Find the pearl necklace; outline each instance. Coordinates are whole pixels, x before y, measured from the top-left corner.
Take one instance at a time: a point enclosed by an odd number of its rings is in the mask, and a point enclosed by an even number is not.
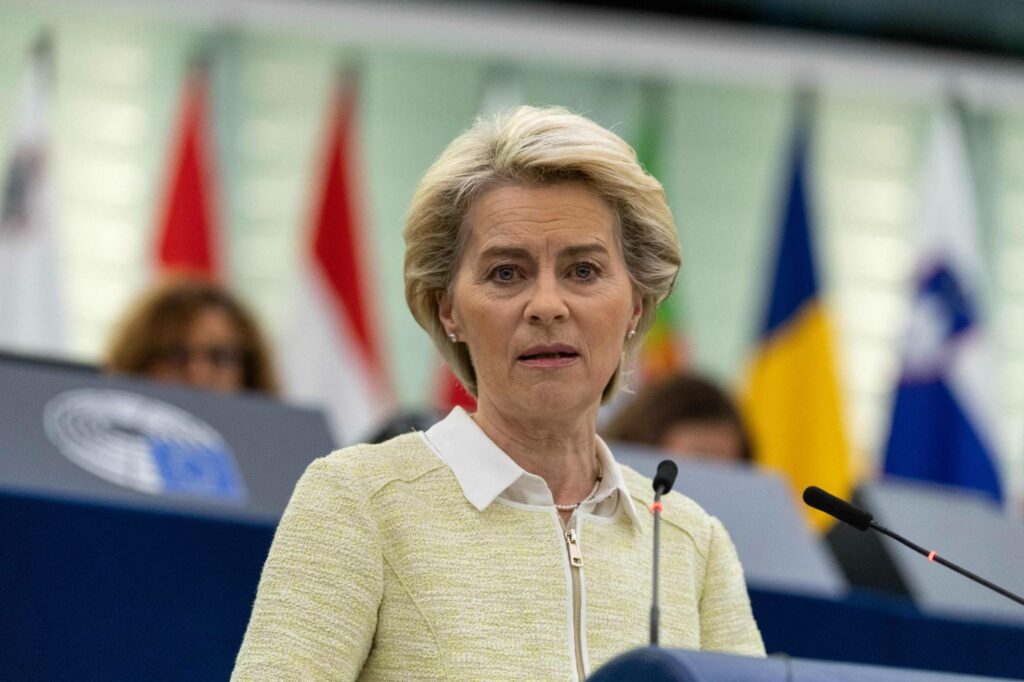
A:
[[[603,478],[603,472],[600,459],[596,459],[597,469],[597,476],[594,484],[588,495],[582,501],[572,504],[554,504],[555,509],[559,511],[574,511],[583,504],[593,499],[597,493]]]

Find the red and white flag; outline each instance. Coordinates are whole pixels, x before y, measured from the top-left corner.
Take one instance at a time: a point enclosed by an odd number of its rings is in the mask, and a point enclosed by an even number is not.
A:
[[[223,264],[217,225],[217,213],[214,162],[214,147],[209,118],[209,99],[210,79],[209,68],[205,62],[198,62],[189,72],[183,90],[175,138],[159,222],[155,255],[156,270],[163,274],[188,274],[215,279],[222,277]]]
[[[286,395],[294,400],[320,406],[325,411],[338,443],[353,443],[366,436],[390,413],[392,396],[375,329],[374,312],[379,309],[372,296],[367,263],[371,261],[366,242],[360,202],[356,123],[357,119],[357,90],[355,80],[350,77],[332,98],[322,169],[310,223],[310,233],[299,268],[291,306],[292,316],[281,342],[281,361]]]
[[[0,206],[0,347],[38,354],[59,354],[65,350],[64,322],[58,258],[54,190],[51,172],[49,146],[50,102],[52,83],[52,55],[48,38],[43,36],[34,48],[15,120],[11,152],[3,170],[3,194]]]

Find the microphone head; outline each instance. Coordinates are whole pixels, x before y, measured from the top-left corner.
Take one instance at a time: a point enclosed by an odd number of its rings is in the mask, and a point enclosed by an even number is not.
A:
[[[873,519],[871,514],[815,486],[811,486],[806,488],[803,494],[803,500],[806,504],[827,514],[862,531],[868,530]]]
[[[660,462],[658,465],[656,474],[653,480],[653,489],[660,494],[666,494],[672,489],[678,473],[678,467],[674,461],[667,459]]]

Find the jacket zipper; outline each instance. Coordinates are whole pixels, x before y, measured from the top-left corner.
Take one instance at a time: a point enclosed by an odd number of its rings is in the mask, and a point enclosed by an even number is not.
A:
[[[576,663],[578,678],[580,682],[584,682],[585,678],[584,664],[582,646],[582,595],[580,573],[582,566],[582,556],[575,528],[567,523],[563,523],[562,527],[568,555],[572,588],[573,626]],[[570,518],[570,524],[574,520]]]

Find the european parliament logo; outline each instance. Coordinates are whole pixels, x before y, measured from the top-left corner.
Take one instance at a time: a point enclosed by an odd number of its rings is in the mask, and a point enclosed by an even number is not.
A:
[[[247,499],[247,491],[238,468],[226,442],[213,427],[178,407],[155,399],[124,391],[105,389],[80,389],[59,394],[48,403],[44,412],[45,429],[50,439],[67,458],[92,474],[121,486],[156,495],[183,496],[242,504]]]

